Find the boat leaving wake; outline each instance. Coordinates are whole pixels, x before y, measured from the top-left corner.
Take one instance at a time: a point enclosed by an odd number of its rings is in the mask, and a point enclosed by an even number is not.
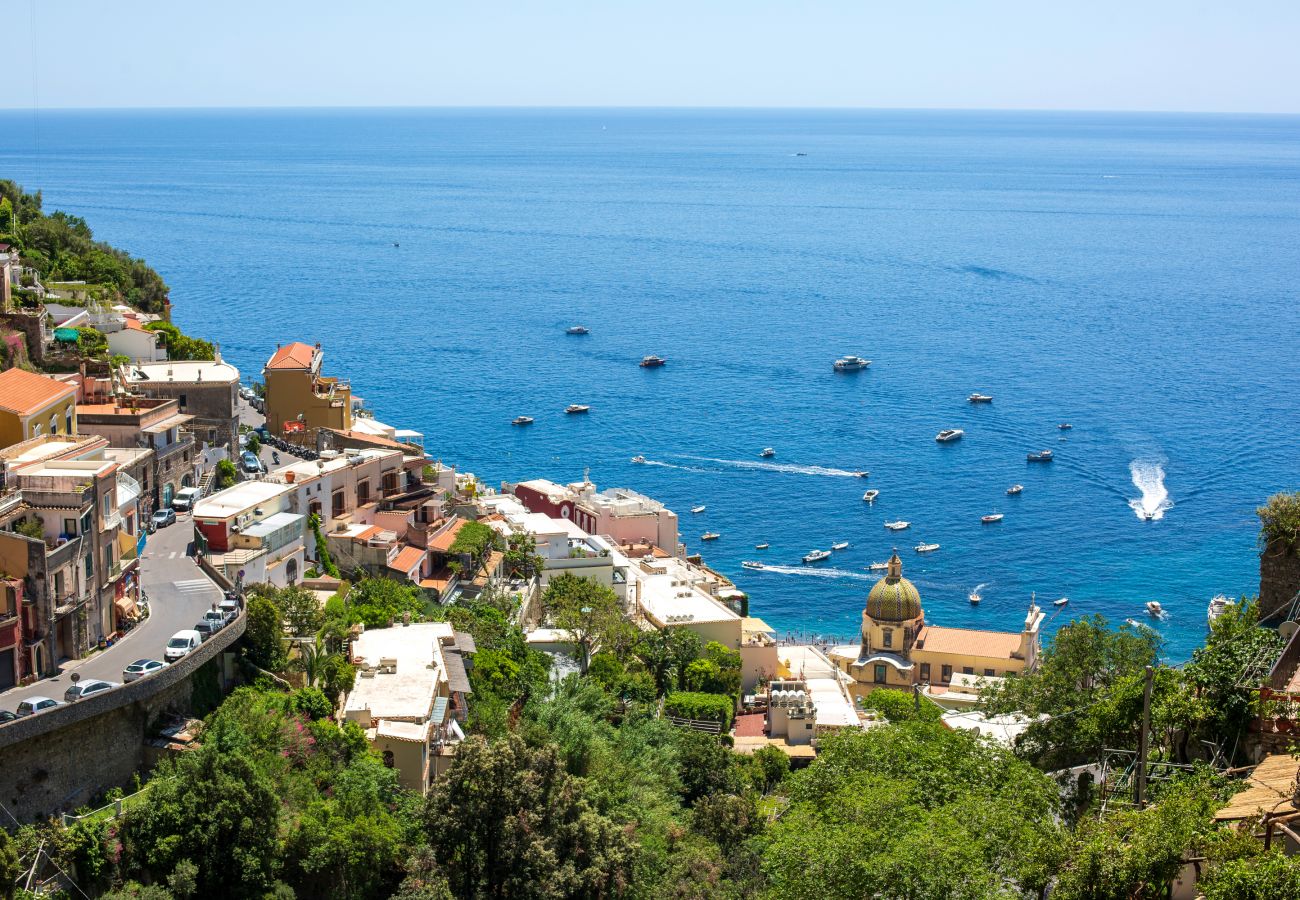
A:
[[[833,477],[859,477],[859,473],[855,471],[812,465],[803,465],[747,460],[733,460],[701,457],[685,456],[685,458],[708,462],[741,469],[771,471],[792,474]]]
[[[831,568],[821,568],[775,565],[764,564],[761,569],[751,569],[746,571],[763,572],[768,572],[787,575],[798,575],[823,578],[851,579],[874,582],[880,579],[880,575],[856,572]]]
[[[646,459],[637,464],[648,466],[660,467],[704,474],[712,474],[713,470],[696,467],[678,465],[671,463],[649,459]]]
[[[1129,499],[1129,505],[1140,519],[1160,520],[1165,512],[1174,505],[1168,496],[1168,492],[1164,484],[1165,472],[1161,464],[1147,460],[1135,460],[1130,463],[1130,471],[1133,484],[1141,491],[1141,498]]]

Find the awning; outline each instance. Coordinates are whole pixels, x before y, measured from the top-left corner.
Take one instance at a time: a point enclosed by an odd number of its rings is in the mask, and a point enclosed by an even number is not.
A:
[[[79,342],[80,335],[78,330],[74,328],[55,328],[54,335],[56,341],[71,343],[75,343]]]
[[[444,649],[443,653],[448,682],[450,689],[465,694],[473,693],[464,665],[462,658],[458,652]]]
[[[476,645],[473,636],[467,632],[459,631],[455,631],[454,634],[456,648],[461,652],[472,654],[476,653]]]
[[[142,432],[150,434],[161,434],[173,428],[182,426],[187,424],[193,420],[194,416],[186,414],[175,414],[160,422],[140,429]]]

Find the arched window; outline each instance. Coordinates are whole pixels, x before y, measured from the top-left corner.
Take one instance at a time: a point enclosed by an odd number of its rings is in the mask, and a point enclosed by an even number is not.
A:
[[[57,434],[59,421],[57,414],[51,416],[49,427],[51,435]]]
[[[32,437],[38,437],[42,436],[43,432],[42,427],[39,423],[33,424],[32,433]]]
[[[286,572],[287,578],[290,584],[295,583],[298,575],[298,565],[297,560],[290,558],[286,565]]]
[[[65,433],[72,434],[75,432],[74,421],[74,408],[70,406],[65,413]]]

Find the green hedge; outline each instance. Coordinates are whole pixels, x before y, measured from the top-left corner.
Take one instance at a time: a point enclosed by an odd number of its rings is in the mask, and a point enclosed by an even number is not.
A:
[[[718,694],[695,692],[673,692],[666,697],[664,711],[668,715],[695,720],[716,721],[721,723],[724,731],[729,730],[734,710],[734,700],[729,696]]]

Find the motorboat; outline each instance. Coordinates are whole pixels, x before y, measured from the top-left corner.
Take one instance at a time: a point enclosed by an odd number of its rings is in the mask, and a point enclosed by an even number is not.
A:
[[[1051,462],[1053,458],[1053,452],[1049,449],[1045,449],[1037,452],[1031,452],[1027,454],[1027,461],[1032,462]]]
[[[1140,630],[1149,627],[1131,617],[1130,618],[1126,618],[1125,623],[1131,627]]]
[[[1010,496],[1019,495],[1024,490],[1023,485],[1019,484],[1016,484],[1007,489],[1006,494]]]
[[[862,478],[868,478],[870,474],[869,471],[863,470],[853,472],[855,477]]]
[[[990,395],[986,395],[978,393],[973,393],[967,398],[969,403],[991,403],[994,398]]]
[[[742,567],[748,569],[760,570],[765,568],[765,566],[762,562],[754,561],[742,561]]]
[[[645,457],[641,455],[638,455],[631,458],[631,462],[635,464],[645,464],[647,461]]]
[[[901,520],[890,522],[885,522],[884,527],[892,531],[900,531],[910,527],[910,522]]]
[[[880,491],[876,489],[870,489],[865,492],[862,499],[866,502],[871,503],[878,497]]]
[[[973,605],[977,605],[982,601],[982,596],[976,591],[972,591],[968,596],[969,601]]]
[[[590,412],[590,405],[572,404],[565,408],[565,414],[584,414]]]
[[[1143,519],[1146,521],[1154,521],[1156,516],[1155,511],[1149,510],[1144,510],[1142,513]]]
[[[706,532],[701,535],[701,541],[712,541],[716,540],[720,538],[720,534],[715,532]]]
[[[825,560],[831,556],[831,551],[825,550],[815,549],[806,554],[802,560],[806,564],[811,564]]]
[[[525,416],[520,415],[515,418],[510,422],[513,426],[524,426],[532,424],[534,421],[533,417]]]
[[[1163,615],[1163,610],[1161,604],[1157,601],[1152,600],[1147,602],[1145,605],[1148,614],[1156,618],[1161,618]]]
[[[1063,431],[1067,430],[1071,430],[1073,428],[1072,424],[1068,423],[1061,423],[1057,425],[1058,429]]]
[[[954,441],[960,439],[964,434],[963,429],[943,429],[936,436],[936,441],[941,443]]]
[[[920,543],[913,549],[918,553],[928,553],[940,549],[940,545],[936,543]]]
[[[1003,519],[1004,515],[1000,513],[995,513],[982,516],[981,521],[985,524],[990,524],[999,522]]]
[[[854,355],[850,355],[835,360],[833,367],[834,371],[839,372],[853,372],[862,370],[870,366],[871,361]]]
[[[575,325],[566,329],[566,334],[571,335],[588,335],[590,332],[588,328],[582,325]]]
[[[706,505],[698,505],[691,508],[691,513],[696,514],[703,513],[706,509]]]
[[[846,549],[850,546],[848,541],[843,541],[832,544],[831,551],[838,551]]]
[[[654,355],[647,355],[640,361],[639,366],[643,368],[650,368],[661,367],[665,365],[667,359]]]
[[[771,458],[776,455],[776,451],[772,447],[767,447],[762,450],[759,454],[760,458]]]
[[[889,562],[873,562],[867,567],[869,571],[886,571],[889,566]]]
[[[1230,599],[1225,595],[1220,594],[1214,597],[1210,602],[1207,611],[1207,623],[1212,627],[1214,623],[1228,608],[1236,605],[1236,601]]]
[[[1052,602],[1054,603],[1052,604],[1058,607],[1063,607],[1069,603],[1069,597],[1062,597]]]
[[[759,550],[766,550],[770,546],[768,542],[761,542],[763,543],[756,544],[754,549]]]

